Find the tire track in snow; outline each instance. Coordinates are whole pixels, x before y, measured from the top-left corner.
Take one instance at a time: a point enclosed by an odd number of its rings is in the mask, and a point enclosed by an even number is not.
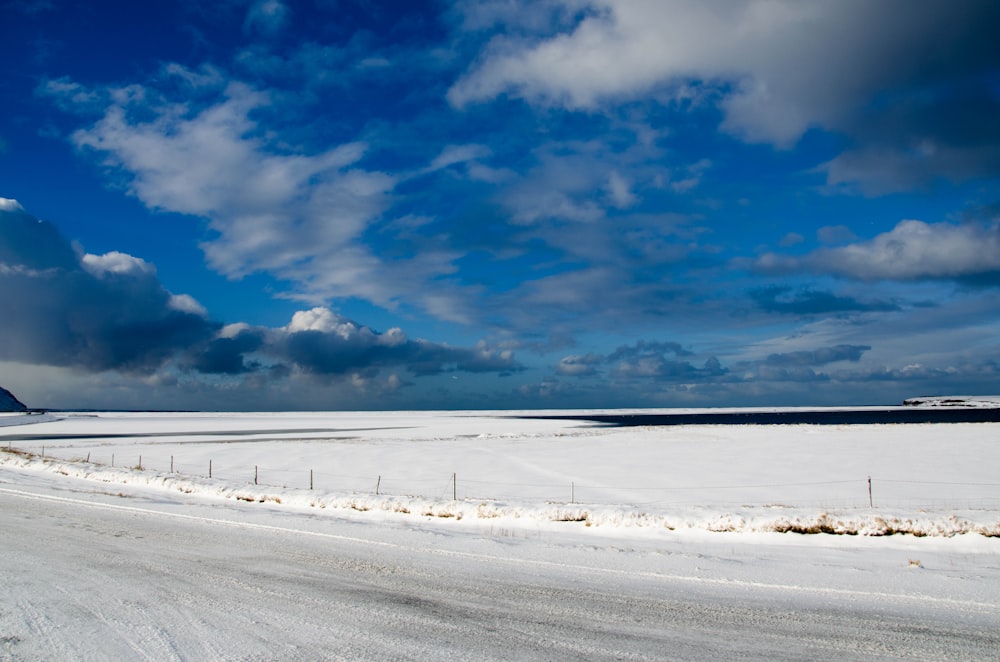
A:
[[[570,572],[669,582],[677,582],[728,588],[789,592],[855,600],[876,599],[893,602],[902,600],[926,605],[930,604],[975,613],[998,613],[1000,602],[992,603],[941,597],[924,594],[915,594],[868,591],[712,577],[609,568],[503,556],[438,548],[416,547],[359,537],[264,524],[162,511],[148,508],[96,502],[0,487],[0,493],[22,498],[57,502],[98,509],[109,509],[156,517],[170,518],[208,524],[333,540],[355,544],[393,549],[408,553],[458,558],[485,563],[497,563],[560,570]]]

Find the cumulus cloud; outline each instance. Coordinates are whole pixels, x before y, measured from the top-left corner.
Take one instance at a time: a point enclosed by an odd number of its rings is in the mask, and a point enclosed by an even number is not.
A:
[[[254,372],[262,368],[261,362],[252,355],[263,346],[265,341],[265,333],[260,330],[247,328],[235,333],[220,334],[212,339],[196,352],[190,360],[191,366],[198,372],[206,374],[229,375],[238,375]]]
[[[112,251],[103,255],[84,254],[80,260],[82,268],[98,279],[109,275],[131,275],[135,276],[148,275],[155,275],[155,268],[147,262],[139,258],[116,251]]]
[[[890,280],[906,281],[929,280],[956,280],[974,283],[993,284],[1000,282],[1000,223],[928,223],[916,220],[904,220],[890,231],[879,235],[870,240],[835,248],[821,249],[800,257],[768,253],[755,260],[754,268],[761,273],[785,274],[799,272],[821,273],[865,281]]]
[[[145,375],[156,371],[175,355],[212,337],[219,326],[205,318],[199,304],[189,296],[172,294],[157,280],[153,266],[138,258],[117,252],[100,255],[77,255],[70,244],[52,224],[34,218],[18,206],[7,204],[0,211],[0,319],[0,360],[79,368],[90,371],[114,370]]]
[[[590,353],[586,355],[572,355],[561,358],[556,366],[556,373],[562,376],[591,376],[597,374],[597,367],[607,361],[604,357]]]
[[[55,268],[72,269],[78,266],[78,258],[72,247],[61,235],[54,225],[40,221],[29,215],[16,200],[0,198],[0,218],[3,218],[3,241],[0,241],[0,263],[11,269],[17,268],[37,270]]]
[[[503,28],[482,51],[480,59],[449,89],[448,98],[457,108],[507,95],[523,98],[533,104],[587,110],[655,94],[667,99],[687,98],[692,85],[712,88],[724,115],[721,128],[745,140],[790,147],[812,126],[840,132],[855,143],[825,167],[831,184],[863,181],[872,191],[912,185],[941,175],[961,180],[996,172],[1000,164],[1000,132],[994,120],[1000,106],[990,82],[1000,61],[992,27],[1000,20],[1000,7],[988,0],[970,0],[956,4],[929,3],[801,0],[744,0],[710,4],[695,0],[568,0],[555,4],[565,11],[553,12],[551,3],[522,10],[548,22],[548,32],[521,28],[525,21],[496,10],[467,9],[474,30],[498,24]]]
[[[427,375],[451,372],[511,374],[522,369],[512,350],[481,342],[471,347],[457,347],[409,337],[398,327],[380,333],[321,306],[296,312],[286,326],[275,328],[257,327],[242,323],[223,325],[210,319],[205,309],[191,295],[170,293],[158,280],[154,266],[140,258],[114,251],[101,255],[77,253],[53,225],[34,218],[13,201],[0,202],[0,320],[0,360],[72,368],[87,371],[113,371],[144,375],[162,374],[167,369],[228,377],[266,373],[276,378],[296,372],[329,380],[350,381],[368,389],[384,370],[379,389],[396,390],[404,385],[396,372]]]
[[[277,329],[243,326],[228,326],[193,363],[200,372],[238,374],[254,370],[281,367],[329,379],[360,378],[368,379],[382,370],[405,370],[414,375],[423,376],[446,372],[509,373],[522,369],[512,351],[480,343],[472,347],[454,347],[421,339],[411,339],[399,328],[379,332],[340,315],[325,307],[295,312],[290,323]]]

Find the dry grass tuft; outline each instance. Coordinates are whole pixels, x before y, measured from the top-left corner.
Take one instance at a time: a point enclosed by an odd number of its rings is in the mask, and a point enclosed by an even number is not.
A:
[[[585,511],[570,512],[560,511],[554,516],[553,521],[566,522],[586,522],[590,524],[589,512]]]

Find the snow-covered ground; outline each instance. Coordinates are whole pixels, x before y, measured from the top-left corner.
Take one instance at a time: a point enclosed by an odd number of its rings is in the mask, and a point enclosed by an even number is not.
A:
[[[905,399],[904,405],[909,406],[938,407],[953,407],[992,408],[1000,407],[1000,396],[957,396],[924,396]]]
[[[8,596],[0,611],[0,655],[17,659],[67,658],[228,659],[249,658],[624,658],[831,657],[997,658],[1000,650],[1000,424],[856,426],[702,426],[610,428],[577,421],[521,419],[513,412],[390,412],[234,414],[87,413],[3,418],[0,460],[0,522],[7,558],[0,575]]]

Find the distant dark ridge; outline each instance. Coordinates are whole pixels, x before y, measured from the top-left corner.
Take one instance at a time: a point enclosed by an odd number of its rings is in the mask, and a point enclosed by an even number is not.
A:
[[[22,412],[27,410],[27,407],[21,402],[9,391],[2,387],[0,387],[0,411],[9,412]]]
[[[832,425],[955,423],[973,423],[1000,422],[1000,408],[965,408],[957,409],[908,407],[902,408],[844,410],[815,410],[724,412],[669,413],[601,414],[569,414],[523,415],[518,418],[548,420],[574,420],[595,422],[618,427],[696,425],[788,425],[799,424]]]

